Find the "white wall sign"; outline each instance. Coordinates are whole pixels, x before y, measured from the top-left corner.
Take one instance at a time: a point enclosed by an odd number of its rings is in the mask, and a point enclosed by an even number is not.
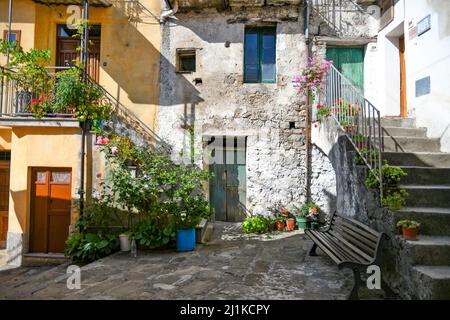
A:
[[[429,15],[423,19],[419,22],[417,26],[417,30],[418,36],[420,36],[431,29],[431,16]]]

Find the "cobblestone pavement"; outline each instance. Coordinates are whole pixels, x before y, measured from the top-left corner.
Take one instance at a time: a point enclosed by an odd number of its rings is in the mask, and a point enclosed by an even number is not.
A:
[[[6,263],[7,258],[6,255],[6,249],[0,249],[0,267],[4,266]]]
[[[252,299],[345,299],[350,291],[353,282],[351,272],[339,270],[326,256],[310,257],[306,254],[312,242],[299,232],[281,234],[277,236],[249,236],[241,234],[238,224],[216,223],[212,240],[206,245],[199,246],[195,252],[179,253],[173,250],[139,252],[138,258],[132,258],[129,253],[118,253],[82,267],[81,276],[81,290],[68,290],[66,284],[67,276],[65,272],[68,264],[55,267],[24,267],[0,272],[0,299]]]

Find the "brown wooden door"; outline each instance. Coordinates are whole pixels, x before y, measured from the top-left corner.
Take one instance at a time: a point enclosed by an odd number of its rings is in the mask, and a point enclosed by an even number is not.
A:
[[[57,66],[63,66],[72,65],[74,60],[79,60],[79,52],[77,49],[80,44],[79,40],[74,38],[58,37],[57,52]],[[99,37],[94,39],[90,39],[89,56],[88,64],[89,74],[95,81],[99,82],[100,58],[100,41]]]
[[[10,170],[10,161],[0,161],[0,249],[6,248],[6,243],[8,227],[8,221],[9,199],[9,192]]]
[[[403,35],[399,40],[400,63],[400,116],[404,118],[408,117],[407,107],[406,74],[405,51],[405,39]]]
[[[65,249],[65,242],[68,236],[70,222],[71,196],[71,169],[49,168],[34,168],[32,172],[31,219],[30,252],[57,253],[62,253]]]

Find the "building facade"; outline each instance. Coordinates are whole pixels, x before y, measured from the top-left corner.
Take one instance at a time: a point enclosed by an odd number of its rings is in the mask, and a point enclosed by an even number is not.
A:
[[[14,110],[7,110],[7,105],[14,103],[17,92],[9,97],[6,88],[2,95],[3,102],[0,120],[0,136],[2,189],[10,192],[1,192],[0,240],[2,245],[7,247],[9,263],[19,265],[23,263],[22,257],[48,256],[49,252],[60,255],[64,251],[66,238],[77,219],[77,202],[81,181],[82,133],[79,122],[74,118],[45,117],[39,120],[21,115]],[[108,91],[111,99],[122,106],[122,111],[140,120],[139,125],[144,126],[150,130],[154,128],[159,95],[159,56],[160,36],[159,17],[161,9],[161,1],[93,1],[89,10],[90,36],[89,75]],[[78,4],[71,1],[47,1],[13,0],[12,5],[11,33],[9,39],[15,41],[26,50],[33,49],[51,50],[51,66],[64,66],[78,58],[79,41],[73,37],[74,30],[69,26],[81,18],[81,0]],[[88,134],[85,156],[85,180],[84,189],[88,197],[96,183],[96,175],[104,173],[104,165],[99,153],[95,151],[95,136]],[[8,39],[8,0],[1,0],[0,5],[0,26],[2,39]],[[1,56],[0,65],[4,65],[6,57]]]

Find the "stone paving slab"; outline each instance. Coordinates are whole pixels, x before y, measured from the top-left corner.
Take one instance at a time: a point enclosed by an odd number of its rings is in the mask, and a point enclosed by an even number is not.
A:
[[[351,272],[347,270],[340,270],[325,256],[309,257],[307,253],[311,245],[310,240],[300,232],[265,235],[243,235],[238,224],[216,223],[211,243],[199,246],[195,252],[179,253],[173,250],[139,252],[138,258],[132,258],[129,253],[118,253],[81,267],[81,290],[69,290],[66,286],[66,265],[54,267],[38,267],[18,268],[0,272],[0,299],[251,299],[346,299],[351,289],[353,282]]]

